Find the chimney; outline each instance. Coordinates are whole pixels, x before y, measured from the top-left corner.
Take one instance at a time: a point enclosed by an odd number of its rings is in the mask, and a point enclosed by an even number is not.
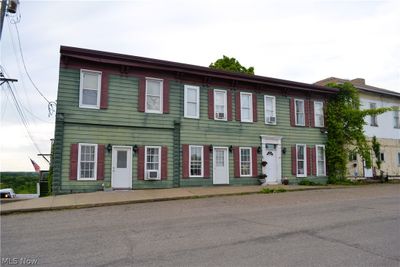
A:
[[[353,85],[365,85],[365,79],[361,78],[357,78],[350,81]]]

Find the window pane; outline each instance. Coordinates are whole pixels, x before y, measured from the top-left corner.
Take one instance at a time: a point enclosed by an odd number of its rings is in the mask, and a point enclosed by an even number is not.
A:
[[[147,170],[158,170],[159,168],[159,148],[147,148],[146,166]]]
[[[147,108],[150,110],[160,110],[160,97],[156,96],[147,96]]]
[[[127,168],[127,151],[117,151],[117,168]]]
[[[251,116],[250,118],[250,109],[243,109],[242,107],[241,114],[241,119],[244,120],[250,120]]]
[[[215,95],[215,99],[216,105],[224,105],[225,100],[224,97],[224,93],[220,92],[216,92]]]
[[[161,81],[149,80],[147,80],[147,94],[149,95],[156,96],[160,96],[161,88]]]
[[[223,167],[225,166],[224,155],[224,150],[215,150],[216,156],[216,167]]]
[[[200,147],[190,147],[190,175],[195,176],[202,176],[202,148]]]
[[[297,159],[300,160],[304,160],[304,147],[302,146],[298,146],[297,149]]]
[[[197,116],[197,105],[193,103],[187,103],[187,115],[190,116]]]
[[[83,89],[82,92],[82,104],[89,105],[97,105],[97,97],[98,91],[96,90],[89,90]]]
[[[241,102],[242,108],[249,108],[250,106],[250,95],[241,95]]]
[[[197,90],[195,89],[187,89],[187,101],[190,102],[197,102]]]
[[[325,165],[324,161],[318,161],[318,174],[316,175],[324,175],[325,173]]]
[[[304,161],[298,161],[298,172],[296,173],[301,174],[305,174],[304,169]]]
[[[83,88],[86,89],[98,89],[98,78],[99,74],[84,72],[83,73]]]
[[[324,159],[324,148],[322,147],[318,147],[318,154],[317,152],[318,160],[319,160],[323,161]]]
[[[250,172],[251,165],[250,158],[250,149],[240,149],[240,161],[241,167],[240,165],[241,175],[248,175],[252,174]]]

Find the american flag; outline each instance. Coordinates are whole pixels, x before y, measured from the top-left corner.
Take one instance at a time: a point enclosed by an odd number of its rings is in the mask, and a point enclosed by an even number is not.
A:
[[[35,170],[35,172],[36,172],[40,173],[40,167],[36,162],[31,159],[30,159],[33,166]]]

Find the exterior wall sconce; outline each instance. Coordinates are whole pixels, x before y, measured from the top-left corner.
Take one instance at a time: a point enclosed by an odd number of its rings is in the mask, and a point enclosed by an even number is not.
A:
[[[260,154],[262,150],[261,146],[260,145],[257,149],[257,153]]]
[[[136,153],[138,149],[138,146],[137,145],[133,145],[133,152]]]
[[[107,151],[110,152],[112,151],[112,146],[113,145],[109,144],[107,146]]]
[[[323,134],[327,134],[328,132],[327,128],[320,128],[320,132]]]
[[[282,153],[285,154],[286,154],[287,149],[286,148],[285,146],[283,149],[282,147]]]
[[[229,147],[229,152],[232,152],[233,150],[233,146],[231,144]]]
[[[213,150],[213,145],[211,143],[209,146],[209,151],[212,152]]]

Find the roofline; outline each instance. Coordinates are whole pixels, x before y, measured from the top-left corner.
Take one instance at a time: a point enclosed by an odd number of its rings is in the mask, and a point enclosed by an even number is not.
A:
[[[217,78],[226,79],[245,82],[266,85],[270,85],[284,88],[310,91],[329,94],[333,94],[339,91],[337,89],[323,86],[292,81],[255,75],[232,72],[194,65],[169,61],[143,57],[122,54],[95,50],[74,47],[66,46],[60,46],[60,52],[61,56],[74,58],[91,61],[110,64],[121,65],[171,71],[193,74]]]

